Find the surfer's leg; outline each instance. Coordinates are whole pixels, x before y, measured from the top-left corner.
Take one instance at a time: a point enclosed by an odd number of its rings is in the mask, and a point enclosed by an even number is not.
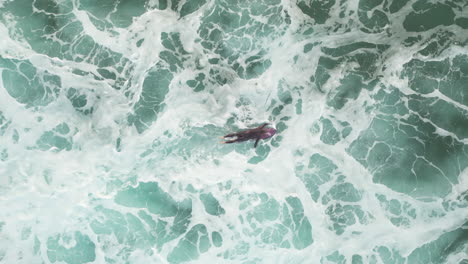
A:
[[[234,143],[243,142],[248,140],[251,138],[245,137],[241,134],[240,135],[236,135],[236,138],[234,139],[228,140],[224,142],[220,142],[223,143],[227,144]]]
[[[227,140],[229,141],[220,142],[223,144],[229,144],[234,143],[239,141],[235,140]]]
[[[223,138],[236,137],[238,137],[238,133],[230,133],[232,134],[228,134],[224,136],[223,137]]]

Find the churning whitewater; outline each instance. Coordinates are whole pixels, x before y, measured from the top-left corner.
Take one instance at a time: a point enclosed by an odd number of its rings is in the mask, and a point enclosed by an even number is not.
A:
[[[433,263],[468,264],[468,3],[464,0],[252,0],[0,0],[0,263],[133,264],[162,263],[231,263],[256,264],[373,263],[398,264]],[[252,141],[235,144],[219,144],[220,136],[265,124],[272,124],[277,134],[254,145]]]

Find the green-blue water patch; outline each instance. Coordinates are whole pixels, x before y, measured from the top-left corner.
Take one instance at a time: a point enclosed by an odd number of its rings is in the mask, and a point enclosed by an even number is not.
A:
[[[156,182],[140,182],[136,188],[127,188],[119,192],[115,197],[116,203],[130,207],[143,208],[147,208],[151,213],[159,215],[163,217],[173,217],[177,215],[182,211],[187,211],[191,212],[191,200],[186,200],[179,202],[175,201],[171,196],[162,190]]]
[[[36,145],[38,149],[46,151],[48,150],[52,150],[56,152],[63,150],[67,150],[68,151],[72,149],[73,144],[72,135],[70,135],[70,130],[69,126],[65,123],[61,123],[54,128],[50,131],[45,131],[37,141]]]
[[[49,259],[52,263],[59,262],[64,262],[68,264],[76,264],[89,263],[95,261],[96,257],[95,248],[96,248],[95,244],[91,241],[89,237],[77,231],[74,233],[74,237],[67,235],[57,235],[57,236],[48,238],[47,243],[47,255]],[[72,239],[77,243],[72,247],[66,247],[61,244],[60,241],[65,241],[69,244]]]
[[[357,256],[356,254],[352,256],[351,261],[352,264],[362,264],[364,263],[363,260],[362,256],[358,255]]]
[[[416,95],[410,97],[408,105],[410,110],[417,112],[422,118],[426,118],[432,121],[435,126],[444,130],[454,133],[457,138],[463,139],[468,137],[468,133],[466,129],[468,126],[468,120],[466,119],[467,111],[448,102],[437,98],[429,98]]]
[[[203,193],[201,194],[200,195],[200,199],[202,202],[205,208],[205,210],[208,214],[218,216],[224,214],[225,212],[224,208],[220,205],[217,199],[210,193],[207,194]]]
[[[3,136],[7,130],[11,123],[11,120],[8,120],[0,110],[0,136]]]
[[[351,183],[345,181],[345,176],[339,176],[336,181],[336,182],[322,198],[322,204],[328,205],[326,211],[332,223],[332,225],[328,227],[338,235],[344,233],[347,228],[359,222],[361,224],[367,224],[374,218],[369,213],[365,212],[361,206],[357,204],[362,198],[362,192],[357,190]]]
[[[34,7],[45,12],[33,12],[33,2],[27,1],[14,1],[6,3],[3,7],[3,12],[0,13],[2,20],[6,20],[6,15],[12,15],[18,20],[17,28],[21,29],[24,36],[34,50],[39,51],[42,53],[58,55],[61,51],[61,47],[59,43],[51,40],[47,40],[46,35],[55,33],[65,26],[71,17],[70,15],[66,15],[60,18],[56,17],[57,14],[60,14],[71,11],[68,5],[62,2],[62,4],[52,1],[39,1],[35,2]]]
[[[425,56],[430,57],[436,57],[438,56],[455,42],[454,38],[457,36],[453,33],[448,31],[439,31],[431,35],[425,48],[419,51],[419,53]]]
[[[202,7],[208,1],[206,0],[199,0],[197,1],[187,1],[181,8],[180,13],[180,17],[183,17],[188,15],[196,11]]]
[[[383,30],[390,22],[386,14],[381,10],[377,7],[384,1],[380,0],[374,1],[364,0],[360,0],[358,7],[358,15],[360,22],[365,26],[361,30],[365,32],[370,32],[374,33],[383,31]]]
[[[359,192],[352,184],[348,182],[339,181],[334,185],[330,189],[324,196],[322,200],[322,204],[326,204],[332,201],[356,202],[360,201],[362,197],[362,192]]]
[[[459,126],[465,124],[464,110],[458,108],[441,100],[413,95],[406,96],[394,89],[385,91],[381,90],[374,98],[380,102],[379,109],[384,110],[374,118],[368,129],[361,133],[359,137],[353,142],[347,150],[351,155],[368,169],[372,174],[375,182],[382,183],[395,190],[416,196],[427,195],[443,196],[450,192],[452,184],[459,182],[457,178],[461,171],[468,166],[468,159],[466,146],[450,136],[442,136],[436,133],[436,124],[451,132],[455,133],[461,137],[465,137],[464,132]],[[395,113],[407,115],[399,117]],[[422,117],[433,122],[426,122]],[[406,106],[404,100],[409,102]]]
[[[184,48],[180,39],[180,33],[172,32],[167,33],[163,32],[161,35],[161,44],[167,49],[160,52],[159,56],[162,61],[166,62],[167,67],[174,73],[183,68],[183,63],[189,58],[188,53]]]
[[[158,64],[157,64],[148,72],[143,83],[143,89],[139,100],[134,107],[134,115],[130,115],[129,118],[130,123],[134,124],[134,125],[140,134],[145,130],[157,119],[157,115],[163,110],[164,104],[164,99],[169,90],[169,86],[174,75],[167,69]]]
[[[71,12],[73,5],[68,1],[60,2],[43,0],[34,2],[34,8],[44,12],[33,12],[33,3],[26,1],[12,1],[4,4],[1,19],[5,20],[7,15],[12,15],[17,19],[18,23],[16,28],[19,29],[18,35],[24,37],[35,51],[49,56],[78,62],[85,61],[101,67],[111,66],[115,66],[116,71],[120,73],[123,71],[123,65],[128,62],[122,55],[112,51],[95,43],[93,39],[83,33],[83,26]],[[97,8],[110,8],[103,2],[101,7],[98,3]],[[119,4],[128,5],[127,1],[120,1]],[[87,6],[84,1],[80,7]],[[52,34],[54,38],[50,37]]]
[[[142,15],[147,10],[145,7],[147,3],[147,0],[128,1],[115,1],[109,0],[99,1],[97,4],[95,1],[85,0],[80,1],[79,9],[89,12],[92,16],[92,20],[93,24],[101,30],[109,29],[115,26],[118,27],[127,27],[131,25],[134,17],[138,17]]]
[[[79,91],[80,90],[73,88],[69,88],[66,94],[66,95],[75,110],[85,115],[88,115],[93,113],[94,109],[93,105],[89,102],[93,101],[97,99],[92,93],[83,93]],[[90,99],[89,97],[91,97],[91,100]]]
[[[401,202],[395,199],[388,200],[386,196],[382,194],[378,194],[375,196],[379,199],[380,204],[385,211],[387,211],[387,216],[393,225],[400,226],[409,227],[412,220],[416,219],[417,216],[416,211],[412,205],[405,201]]]
[[[212,242],[215,247],[219,247],[222,246],[222,237],[220,233],[215,231],[216,232],[212,232]]]
[[[304,209],[301,201],[296,197],[290,197],[292,196],[286,198],[287,205],[283,205],[283,222],[285,226],[290,228],[293,232],[293,236],[292,243],[296,249],[303,249],[309,246],[313,242],[312,235],[312,227],[306,216],[304,214]]]
[[[0,20],[9,22],[12,17],[18,21],[11,30],[11,35],[21,41],[23,38],[28,43],[35,52],[62,60],[89,63],[98,66],[97,71],[85,71],[72,69],[74,73],[83,76],[88,75],[94,77],[95,80],[102,81],[106,80],[107,84],[118,90],[129,84],[128,79],[133,66],[130,62],[119,53],[115,52],[108,48],[96,43],[91,36],[86,35],[82,24],[75,16],[73,12],[73,4],[69,1],[64,1],[60,2],[45,0],[32,2],[24,1],[11,1],[2,6],[0,14]],[[46,86],[48,89],[50,81],[57,82],[50,77],[39,75],[40,83],[35,84],[36,80],[32,80],[26,76],[22,77],[18,76],[9,76],[8,78],[19,83],[24,83],[29,82],[29,85],[43,89],[41,86]],[[127,1],[119,1],[120,4],[128,5]],[[107,28],[114,26],[108,22]],[[92,16],[90,16],[91,21],[97,20]],[[36,11],[33,12],[33,4]],[[79,5],[82,7],[86,5]]]
[[[359,9],[367,12],[372,10],[378,6],[382,4],[383,0],[374,0],[376,1],[368,0],[360,0],[359,3],[358,9],[359,7]]]
[[[325,205],[328,205],[326,212],[331,221],[331,225],[329,229],[335,232],[339,235],[343,234],[347,227],[356,224],[358,220],[360,224],[364,224],[369,223],[372,218],[370,214],[366,212],[357,204],[362,198],[362,192],[358,191],[353,185],[345,180],[346,178],[338,171],[338,167],[329,159],[319,154],[314,154],[310,157],[308,165],[299,163],[295,167],[296,176],[303,181],[313,200],[317,202],[322,194],[321,202]],[[320,186],[327,182],[332,181],[336,176],[336,184],[325,194],[320,193]],[[339,200],[348,204],[344,205],[338,202]],[[356,205],[351,205],[350,203],[356,203]],[[302,155],[300,152],[298,155]]]
[[[312,226],[307,218],[304,214],[304,209],[301,201],[296,197],[287,197],[285,202],[281,203],[264,193],[252,195],[240,205],[239,209],[242,210],[251,206],[254,201],[259,204],[247,211],[245,215],[246,223],[249,227],[250,232],[244,231],[250,236],[259,236],[262,242],[282,248],[289,248],[293,247],[297,249],[302,249],[307,247],[313,243],[312,232]]]
[[[463,226],[452,231],[441,235],[439,238],[420,247],[413,251],[408,257],[408,263],[447,263],[447,258],[453,254],[459,253],[466,249],[466,242],[468,239],[468,231],[466,228],[467,222]]]
[[[161,41],[164,47],[169,50],[182,55],[188,54],[188,53],[184,48],[182,43],[180,39],[180,33],[175,32],[171,32],[167,33],[168,32],[162,32],[161,35]]]
[[[192,260],[196,260],[199,256],[199,254],[202,254],[209,250],[211,246],[206,226],[202,224],[199,224],[192,227],[190,231],[182,238],[174,249],[169,253],[168,258],[169,263],[179,263],[186,262]]]
[[[320,137],[321,141],[325,143],[326,144],[333,145],[337,143],[348,136],[350,133],[352,129],[350,125],[347,121],[338,121],[332,122],[331,119],[321,117],[320,120],[322,127],[322,133]]]
[[[440,61],[423,61],[416,59],[414,59],[404,65],[404,69],[402,72],[402,77],[407,77],[409,80],[409,87],[418,93],[427,94],[437,90],[451,99],[468,107],[468,90],[465,88],[468,81],[468,56],[464,55],[458,55],[451,60],[447,59]],[[460,111],[462,110],[455,110],[456,106],[451,106],[455,108],[449,112],[453,112]]]
[[[353,205],[337,203],[334,203],[329,205],[325,211],[332,223],[329,227],[329,229],[339,235],[343,234],[348,227],[358,223],[358,222],[362,225],[368,224],[373,217],[369,215],[358,205]]]
[[[92,230],[97,236],[99,241],[104,241],[110,239],[117,239],[119,247],[112,249],[104,245],[100,249],[104,251],[108,262],[117,263],[128,260],[132,251],[139,249],[145,251],[156,247],[159,251],[164,244],[176,238],[182,234],[175,234],[170,232],[170,225],[165,221],[160,219],[156,219],[151,215],[141,209],[136,216],[130,213],[123,214],[118,211],[99,206],[95,208],[96,212],[96,218],[89,223]]]
[[[295,165],[295,170],[296,176],[300,178],[304,183],[313,200],[317,202],[321,193],[320,194],[319,186],[331,180],[334,174],[338,167],[330,160],[323,156],[319,154],[314,154],[310,157],[308,165],[299,163]]]
[[[384,264],[404,264],[406,260],[396,249],[390,249],[386,247],[382,246],[380,246],[374,249],[378,254],[381,260]]]
[[[60,91],[61,87],[61,79],[59,76],[52,74],[45,70],[36,68],[28,61],[23,61],[12,59],[5,59],[0,57],[0,67],[3,68],[2,75],[3,83],[9,95],[22,104],[26,104],[26,107],[43,106],[47,105],[55,99]]]
[[[303,13],[312,18],[318,24],[323,24],[330,18],[330,14],[331,9],[335,3],[337,1],[333,0],[328,1],[312,0],[303,0],[297,2],[297,5]]]
[[[390,13],[395,13],[401,10],[410,0],[392,0],[390,5],[389,8]]]
[[[266,143],[262,142],[259,142],[257,147],[255,150],[256,156],[253,157],[248,160],[248,163],[254,164],[258,164],[259,163],[267,158],[269,153],[271,150],[271,148],[267,145],[263,145]],[[250,144],[254,144],[253,140]]]
[[[249,2],[240,2],[236,5],[230,5],[224,2],[220,2],[204,12],[207,16],[203,16],[198,32],[201,39],[201,44],[207,52],[216,54],[218,59],[217,63],[231,67],[237,74],[240,78],[247,79],[257,78],[271,66],[271,61],[265,58],[266,53],[260,40],[270,39],[280,36],[284,33],[284,26],[290,23],[287,13],[283,9],[280,1],[274,0],[261,0],[263,1]],[[265,18],[267,22],[256,21],[248,19],[252,15],[261,15]],[[246,57],[241,54],[254,53],[254,56]]]
[[[455,19],[455,24],[456,24],[462,28],[464,29],[468,29],[468,17],[460,17]]]
[[[446,26],[454,24],[454,20],[455,14],[451,7],[447,5],[440,3],[435,4],[431,3],[426,3],[426,1],[421,1],[421,0],[413,5],[413,11],[406,16],[403,22],[403,26],[407,31],[414,32],[420,32],[429,30],[434,28],[438,26]]]
[[[341,57],[349,54],[360,49],[376,50],[380,53],[384,51],[390,47],[389,45],[381,44],[377,44],[366,42],[355,42],[355,43],[343,45],[335,48],[323,47],[321,49],[324,53],[333,57]],[[325,61],[321,64],[327,67],[325,68],[332,68],[337,65],[329,62],[330,61]]]
[[[340,79],[341,85],[334,89],[330,95],[327,104],[337,109],[340,109],[351,100],[357,99],[362,89],[372,90],[378,82],[378,78],[375,74],[381,66],[380,62],[381,54],[391,46],[387,45],[364,42],[356,42],[332,48],[328,47],[322,47],[321,51],[329,56],[321,56],[315,74],[311,77],[311,81],[315,83],[320,92],[324,92],[322,88],[330,78],[330,72],[339,66],[346,69],[345,75]]]
[[[344,264],[346,263],[346,259],[345,256],[344,256],[337,251],[336,251],[331,254],[325,257],[322,257],[320,262],[323,263],[331,263],[340,264]]]
[[[140,182],[136,188],[130,187],[118,192],[114,199],[116,203],[124,206],[138,208],[145,208],[152,214],[158,215],[160,217],[173,217],[172,224],[169,229],[168,240],[175,238],[182,234],[186,231],[192,215],[192,201],[188,199],[178,202],[174,200],[171,196],[162,190],[156,182]]]
[[[180,34],[175,32],[161,32],[161,42],[165,49],[159,53],[160,60],[149,70],[145,78],[140,99],[134,106],[134,113],[129,115],[128,119],[130,123],[134,125],[139,133],[144,132],[151,124],[157,120],[157,116],[164,108],[164,99],[169,90],[169,86],[175,74],[184,68],[184,63],[190,58],[190,54],[185,50],[180,39]],[[200,82],[195,85],[195,89],[200,92],[203,88],[203,78],[199,75],[196,80]],[[189,80],[188,84],[192,84]]]
[[[187,81],[186,82],[187,85],[192,88],[194,92],[200,92],[204,90],[206,85],[205,81],[205,77],[206,77],[204,73],[198,73],[194,78]]]

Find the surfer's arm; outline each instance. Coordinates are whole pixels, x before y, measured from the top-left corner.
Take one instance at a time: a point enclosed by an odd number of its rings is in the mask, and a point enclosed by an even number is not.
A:
[[[268,123],[264,123],[264,124],[258,127],[258,129],[263,129],[266,125],[267,127]]]
[[[260,139],[261,138],[257,138],[254,145],[254,148],[256,148]]]

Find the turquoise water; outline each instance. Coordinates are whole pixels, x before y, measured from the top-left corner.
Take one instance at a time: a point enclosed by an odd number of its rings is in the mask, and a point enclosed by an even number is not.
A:
[[[339,0],[258,0],[133,0],[0,0],[0,263],[244,263],[402,263],[468,263],[468,2],[464,0]],[[258,125],[269,121],[279,130],[276,136],[252,148],[253,142],[228,145],[218,144],[220,135]]]

